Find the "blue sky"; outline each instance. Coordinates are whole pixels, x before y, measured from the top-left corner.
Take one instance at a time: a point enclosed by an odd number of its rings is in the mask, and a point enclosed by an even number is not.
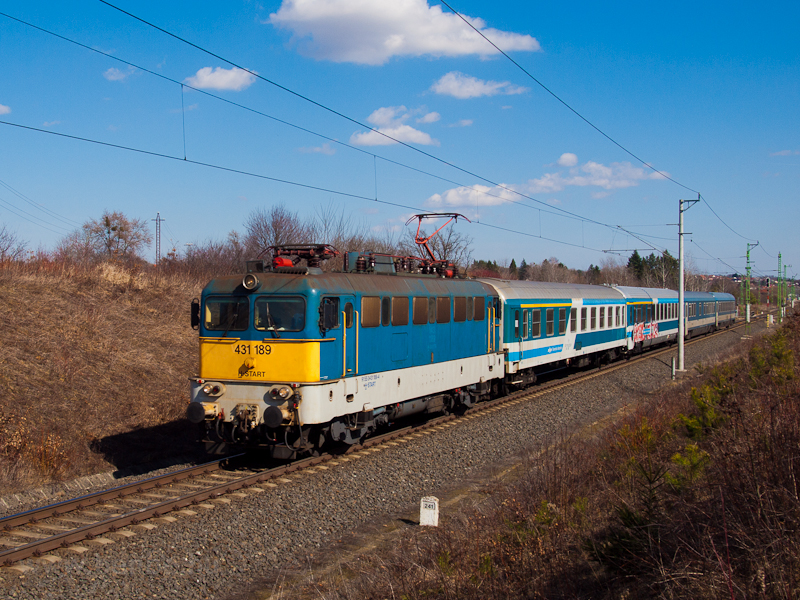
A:
[[[677,255],[678,199],[704,198],[685,214],[688,253],[699,270],[713,273],[744,269],[746,242],[761,243],[752,253],[756,272],[774,276],[780,251],[790,273],[800,272],[797,238],[800,171],[800,63],[795,30],[800,18],[798,2],[776,2],[757,8],[745,2],[606,3],[486,2],[463,0],[450,4],[546,87],[620,145],[679,183],[663,178],[597,132],[484,41],[443,5],[423,0],[298,0],[161,3],[119,0],[112,4],[220,56],[214,57],[99,2],[0,1],[1,12],[108,54],[98,54],[0,15],[0,121],[175,157],[167,159],[0,124],[0,181],[25,198],[0,185],[0,221],[34,247],[51,248],[77,225],[109,209],[142,219],[163,218],[162,249],[224,237],[254,209],[280,202],[305,215],[330,204],[377,231],[399,231],[413,210],[351,196],[356,196],[434,211],[459,211],[477,222],[457,225],[474,239],[474,258],[536,262],[555,256],[572,268],[585,268],[636,249],[648,254],[651,245]],[[236,68],[222,58],[408,144],[399,144]],[[322,188],[317,190],[183,162],[189,160]],[[298,130],[273,119],[284,120],[326,137]],[[239,108],[188,86],[252,109]]]

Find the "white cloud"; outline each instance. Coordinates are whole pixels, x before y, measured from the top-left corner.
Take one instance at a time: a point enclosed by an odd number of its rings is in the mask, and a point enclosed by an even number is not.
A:
[[[116,68],[109,68],[103,73],[103,77],[110,81],[123,81],[133,74],[137,70],[130,65],[126,71],[122,71]]]
[[[415,113],[404,106],[395,106],[393,107],[383,107],[376,110],[367,117],[367,121],[376,127],[376,131],[358,132],[353,134],[350,139],[350,143],[364,146],[391,145],[399,142],[412,143],[423,145],[439,145],[439,142],[426,133],[404,123]]]
[[[503,204],[511,200],[522,199],[515,191],[526,195],[554,193],[561,191],[570,186],[601,188],[592,192],[592,198],[603,198],[609,195],[611,190],[637,186],[642,181],[663,179],[663,175],[632,165],[628,162],[614,163],[608,166],[589,160],[578,168],[576,156],[575,165],[562,172],[550,172],[520,185],[503,184],[503,186],[490,187],[478,185],[470,187],[461,187],[448,190],[441,194],[435,194],[426,201],[427,205],[452,207],[489,206]],[[571,163],[575,154],[565,153],[558,162]]]
[[[413,143],[423,145],[434,145],[438,146],[439,142],[426,133],[415,129],[407,125],[400,125],[396,127],[382,127],[374,131],[355,133],[350,137],[350,144],[367,146],[384,145],[391,145],[398,142]]]
[[[0,115],[8,114],[12,112],[10,107],[5,105],[0,104]]]
[[[561,155],[558,161],[558,165],[565,167],[573,167],[578,164],[578,160],[577,156],[573,153],[565,153]]]
[[[794,150],[796,151],[788,150],[784,150],[776,152],[770,154],[770,156],[781,156],[800,155],[800,150]]]
[[[43,127],[49,127],[60,124],[61,122],[57,120],[53,121],[45,122],[43,124]]]
[[[318,153],[326,155],[332,155],[336,153],[335,149],[331,147],[329,143],[323,143],[320,147],[307,147],[299,148],[300,152],[307,153]]]
[[[472,125],[473,124],[473,120],[469,119],[463,119],[455,123],[449,125],[449,127],[467,127]]]
[[[486,81],[454,71],[446,74],[433,84],[430,89],[439,95],[447,95],[462,99],[473,98],[487,96],[520,94],[525,92],[529,89],[506,82]]]
[[[301,54],[320,60],[375,65],[383,64],[395,56],[462,56],[469,55],[488,56],[497,54],[496,50],[457,16],[443,11],[441,6],[429,6],[427,0],[284,0],[278,11],[270,15],[268,22],[274,26],[291,31]],[[540,44],[532,36],[500,31],[487,27],[481,18],[464,17],[474,26],[505,51],[540,51]]]
[[[231,69],[204,67],[197,71],[195,75],[187,78],[183,81],[189,85],[201,89],[208,89],[241,91],[247,88],[254,82],[256,78],[252,73],[235,67]]]
[[[422,117],[416,120],[417,123],[431,123],[436,122],[440,120],[441,116],[438,112],[431,112],[426,114]]]

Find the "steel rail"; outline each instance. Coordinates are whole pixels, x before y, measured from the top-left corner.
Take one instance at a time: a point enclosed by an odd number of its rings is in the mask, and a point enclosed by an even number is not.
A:
[[[7,566],[24,559],[39,556],[44,553],[154,518],[160,517],[170,512],[289,474],[297,472],[337,458],[338,455],[327,454],[299,460],[280,466],[250,474],[183,495],[76,528],[6,550],[0,550],[0,563]],[[244,455],[238,454],[185,469],[46,506],[0,519],[0,529],[13,534],[12,528],[27,525],[35,526],[41,520],[58,517],[112,500],[120,499],[218,471],[222,462]],[[650,350],[624,361],[578,374],[565,380],[554,381],[519,390],[464,411],[463,416],[478,414],[512,401],[535,398],[638,363],[674,351],[672,346]],[[423,424],[409,426],[369,438],[359,445],[350,448],[344,455],[355,453],[461,418],[452,414],[429,420]],[[745,324],[736,324],[731,327],[686,341],[690,345],[741,328]]]

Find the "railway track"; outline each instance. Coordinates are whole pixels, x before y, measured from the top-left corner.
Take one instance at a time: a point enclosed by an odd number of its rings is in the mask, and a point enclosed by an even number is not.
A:
[[[208,502],[247,490],[258,493],[273,485],[270,480],[286,480],[285,476],[316,467],[326,468],[324,464],[342,458],[333,454],[299,460],[282,466],[242,474],[225,470],[226,463],[238,457],[230,457],[17,514],[0,519],[0,565],[8,566],[32,557],[48,560],[46,553],[61,549],[83,552],[88,549],[80,543],[110,543],[105,534],[133,535],[129,528],[138,524],[147,528],[147,521],[155,519],[176,520],[170,513],[188,516],[196,514],[192,507],[212,507]],[[467,410],[462,416],[448,415],[429,420],[424,424],[406,427],[376,436],[351,449],[343,458],[362,452],[374,452],[377,447],[397,439],[434,433],[436,429],[452,426],[463,418],[473,418],[485,412],[497,410],[504,405],[514,405],[588,380],[674,351],[674,346],[666,346],[601,368],[574,373],[565,378],[551,381],[518,391]],[[724,335],[745,326],[741,324],[686,342],[687,347],[715,335]],[[59,560],[51,555],[50,561]]]

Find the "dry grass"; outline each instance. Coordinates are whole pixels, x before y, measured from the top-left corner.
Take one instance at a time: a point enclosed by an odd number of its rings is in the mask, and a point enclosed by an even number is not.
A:
[[[192,433],[179,423],[188,400],[187,377],[196,371],[196,335],[188,325],[189,300],[198,294],[203,284],[178,275],[163,277],[108,263],[87,267],[45,261],[0,264],[0,318],[4,324],[0,348],[0,489],[11,491],[186,450]],[[170,431],[175,440],[165,439]],[[137,431],[153,435],[134,435]]]
[[[545,450],[532,449],[523,477],[509,485],[495,482],[488,486],[488,500],[478,506],[463,505],[459,515],[449,515],[438,529],[411,529],[390,546],[339,566],[336,575],[316,579],[313,587],[287,584],[278,596],[338,599],[603,598],[794,598],[800,596],[800,398],[797,361],[800,354],[800,319],[792,318],[784,328],[745,349],[742,355],[706,372],[702,385],[677,387],[608,431],[603,440],[565,439]]]

